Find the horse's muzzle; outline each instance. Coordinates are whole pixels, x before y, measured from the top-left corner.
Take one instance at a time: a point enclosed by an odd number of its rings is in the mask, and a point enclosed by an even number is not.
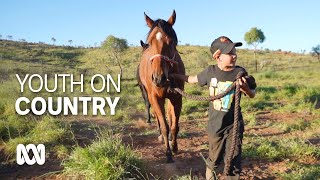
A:
[[[156,76],[157,75],[152,74],[152,80],[153,84],[154,84],[158,87],[163,87],[165,84],[167,80],[166,76],[164,74]]]

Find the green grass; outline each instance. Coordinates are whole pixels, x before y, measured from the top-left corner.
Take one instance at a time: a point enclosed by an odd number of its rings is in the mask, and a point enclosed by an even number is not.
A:
[[[254,99],[242,98],[241,104],[244,111],[273,111],[285,113],[290,113],[299,112],[297,113],[306,112],[312,114],[320,114],[316,109],[319,97],[319,92],[316,90],[319,89],[320,85],[317,80],[317,76],[313,70],[307,73],[303,70],[297,70],[291,73],[289,71],[263,72],[258,73],[254,75],[257,80],[258,85],[256,91],[256,96]],[[316,64],[318,67],[320,64]]]
[[[30,120],[28,120],[24,118],[22,118],[13,114],[14,115],[6,116],[2,116],[0,119],[0,133],[1,139],[2,141],[6,141],[9,139],[25,135],[28,131],[34,127],[34,123]]]
[[[307,121],[303,119],[298,119],[296,120],[292,123],[277,123],[273,124],[273,126],[278,128],[282,130],[283,132],[288,133],[294,131],[303,131],[310,127],[311,126],[311,122],[309,121]]]
[[[181,130],[180,132],[179,130],[178,137],[179,138],[186,138],[190,137],[190,132],[184,131],[186,130]]]
[[[14,138],[9,139],[8,141],[3,144],[5,144],[4,149],[7,157],[12,158],[14,158],[14,156],[16,152],[16,148],[18,144],[44,144],[49,151],[50,151],[50,149],[61,143],[64,143],[69,142],[72,140],[72,136],[70,131],[64,122],[60,122],[51,117],[47,116],[40,121],[33,121],[35,124],[33,128],[30,128],[30,130],[24,134],[21,134],[21,135]]]
[[[153,135],[159,135],[159,130],[155,128],[156,129],[145,129],[142,133],[141,131],[141,135],[146,135],[144,136]]]
[[[68,176],[81,178],[88,179],[120,179],[132,177],[139,177],[139,172],[141,172],[142,163],[140,159],[129,146],[123,145],[120,136],[113,135],[112,133],[108,132],[100,135],[99,140],[94,142],[89,146],[84,148],[80,147],[76,147],[68,159],[63,162],[64,169],[64,173]]]
[[[253,127],[253,126],[257,125],[256,113],[255,115],[255,113],[251,113],[245,112],[244,114],[243,112],[243,116],[245,124],[245,125],[249,127]]]
[[[250,137],[249,143],[244,143],[243,148],[243,154],[245,157],[272,160],[279,160],[287,158],[294,160],[304,159],[309,158],[313,159],[314,158],[320,158],[320,150],[316,146],[311,144],[307,142],[301,138],[285,138],[281,139],[273,138],[266,138],[258,136],[253,136],[255,137]]]
[[[320,179],[320,165],[311,165],[294,162],[286,165],[290,168],[289,169],[288,172],[282,173],[278,173],[278,174],[282,179],[289,180],[313,180]]]

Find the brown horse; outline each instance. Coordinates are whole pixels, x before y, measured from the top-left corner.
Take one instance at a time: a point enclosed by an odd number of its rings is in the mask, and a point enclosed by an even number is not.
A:
[[[150,103],[154,114],[157,120],[160,133],[160,139],[163,139],[165,144],[166,150],[167,162],[173,162],[172,155],[172,150],[175,154],[178,150],[177,141],[177,136],[179,129],[178,124],[182,106],[182,96],[169,90],[169,73],[185,74],[185,68],[180,56],[176,48],[178,40],[175,32],[172,27],[175,23],[176,17],[175,10],[167,21],[160,19],[154,21],[145,14],[145,19],[150,30],[147,37],[147,45],[143,51],[140,64],[138,68],[138,79],[140,86],[145,89],[145,95],[144,99],[147,100],[146,105]],[[175,86],[184,89],[184,82],[182,81],[175,80]],[[168,122],[166,121],[165,112],[165,99],[168,98],[167,116]],[[171,149],[169,145],[169,130],[172,138]]]

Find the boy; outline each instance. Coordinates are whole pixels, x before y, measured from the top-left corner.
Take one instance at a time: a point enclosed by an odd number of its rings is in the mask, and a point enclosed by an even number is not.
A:
[[[213,96],[225,91],[236,79],[238,72],[242,71],[246,72],[244,68],[234,65],[236,64],[237,56],[235,47],[241,46],[242,42],[233,43],[228,37],[222,36],[213,41],[210,48],[213,58],[213,59],[217,61],[217,65],[211,65],[209,66],[196,76],[187,76],[175,74],[172,75],[173,78],[180,79],[190,83],[197,83],[201,86],[207,85],[209,88],[210,95]],[[214,179],[212,171],[224,157],[224,162],[225,162],[230,152],[231,144],[232,131],[234,119],[234,96],[235,92],[232,91],[224,97],[209,103],[209,119],[207,128],[209,140],[209,156],[207,160],[208,164],[206,171],[206,179]],[[241,170],[241,148],[244,126],[242,115],[240,109],[239,122],[239,134],[233,160],[232,158],[228,179],[239,179]],[[246,78],[242,77],[237,82],[240,86],[240,91],[251,98],[255,97],[255,85],[250,88]]]

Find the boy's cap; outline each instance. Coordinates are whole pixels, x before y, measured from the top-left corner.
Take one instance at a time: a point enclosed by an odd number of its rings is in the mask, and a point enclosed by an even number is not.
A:
[[[234,48],[232,47],[237,47],[242,46],[242,43],[240,42],[233,43],[229,38],[225,36],[221,36],[213,41],[211,45],[210,50],[213,55],[213,56],[218,53],[216,52],[221,52],[223,54],[227,54]]]

